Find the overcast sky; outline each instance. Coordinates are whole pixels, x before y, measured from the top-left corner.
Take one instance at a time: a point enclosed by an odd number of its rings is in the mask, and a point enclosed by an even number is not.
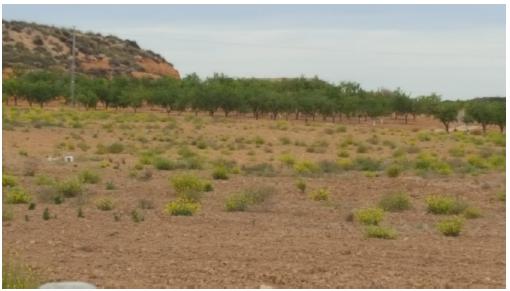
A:
[[[21,20],[68,27],[75,25],[80,30],[112,34],[137,41],[141,47],[155,51],[174,64],[183,76],[195,71],[203,78],[219,71],[237,77],[273,77],[318,76],[331,82],[356,81],[367,89],[400,87],[414,96],[436,92],[448,99],[465,99],[477,96],[505,96],[505,5],[3,5],[3,20]]]

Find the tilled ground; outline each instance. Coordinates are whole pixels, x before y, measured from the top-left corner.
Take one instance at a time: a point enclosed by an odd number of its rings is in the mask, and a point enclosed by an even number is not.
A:
[[[29,262],[49,280],[82,280],[94,283],[101,287],[120,288],[224,288],[256,288],[262,285],[290,288],[505,288],[505,207],[477,185],[454,179],[434,183],[417,178],[402,178],[398,180],[399,187],[412,193],[414,208],[406,212],[389,214],[385,223],[394,227],[400,234],[396,240],[365,239],[361,226],[346,220],[350,209],[374,204],[382,193],[394,188],[396,181],[385,178],[373,179],[348,174],[341,176],[326,178],[313,182],[334,189],[331,205],[311,201],[286,185],[293,185],[292,178],[251,178],[241,177],[217,184],[214,192],[207,194],[201,212],[193,217],[168,217],[160,207],[147,211],[143,222],[136,224],[129,218],[129,210],[136,206],[136,200],[141,194],[157,191],[157,187],[146,188],[127,184],[114,195],[124,200],[119,209],[125,213],[120,222],[115,222],[110,212],[102,212],[93,208],[84,208],[85,218],[77,218],[75,207],[50,205],[50,212],[58,214],[57,219],[41,220],[42,206],[33,211],[28,211],[25,205],[15,207],[15,220],[3,225],[4,250],[15,250],[24,261]],[[465,230],[459,237],[452,238],[441,236],[433,226],[439,218],[426,213],[422,198],[431,191],[446,191],[457,194],[483,210],[484,218],[466,221]],[[226,189],[251,187],[258,184],[275,185],[279,191],[265,206],[243,213],[228,213],[222,210]],[[169,199],[164,195],[152,195],[155,205],[162,205]],[[487,176],[479,178],[494,183],[504,183],[504,177]],[[27,223],[23,218],[25,214],[30,217]]]
[[[264,285],[283,288],[505,288],[505,205],[493,195],[505,187],[505,173],[482,174],[478,176],[420,177],[407,173],[397,178],[382,177],[367,177],[360,172],[352,171],[305,179],[309,190],[326,187],[331,191],[330,202],[315,202],[295,188],[296,178],[290,175],[267,177],[232,175],[228,181],[213,181],[214,191],[205,194],[200,212],[192,217],[171,217],[163,212],[164,205],[175,197],[167,180],[173,172],[155,171],[151,180],[143,182],[129,178],[126,164],[119,169],[101,169],[102,184],[88,186],[89,200],[82,206],[85,218],[77,217],[77,200],[73,198],[60,205],[38,202],[35,210],[28,210],[26,204],[12,206],[14,220],[2,223],[4,257],[14,257],[32,266],[46,281],[79,280],[90,282],[104,288],[258,288]],[[382,225],[396,228],[398,236],[394,241],[364,238],[363,226],[346,219],[354,208],[374,206],[382,195],[404,190],[411,195],[412,209],[399,213],[387,213]],[[482,211],[483,217],[466,221],[460,237],[445,237],[438,232],[434,225],[443,217],[426,213],[424,197],[434,193],[447,193],[460,197]],[[45,155],[65,134],[44,129],[28,131],[4,131],[4,166],[16,173],[21,172],[23,158],[11,144],[30,148],[30,155]],[[267,202],[244,212],[229,213],[224,210],[224,199],[231,193],[260,186],[273,186],[277,191]],[[56,177],[67,177],[89,167],[86,161],[60,165],[48,163],[42,158],[37,172]],[[134,223],[129,215],[141,198],[151,200],[155,207],[144,211],[145,221]],[[115,200],[115,210],[101,211],[94,206],[94,198],[107,194]],[[35,178],[18,175],[19,182],[31,191],[36,191]],[[46,221],[41,218],[45,207],[58,218]],[[118,189],[106,191],[104,181],[112,180]],[[199,176],[210,177],[210,171],[195,171]],[[119,222],[114,220],[113,212],[122,214]],[[135,162],[126,157],[128,165]]]

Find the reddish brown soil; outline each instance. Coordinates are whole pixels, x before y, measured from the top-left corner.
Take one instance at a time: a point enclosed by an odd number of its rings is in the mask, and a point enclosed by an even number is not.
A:
[[[29,211],[26,205],[13,205],[14,220],[2,224],[4,256],[16,253],[16,257],[29,264],[48,281],[59,280],[82,280],[108,288],[258,288],[262,285],[285,288],[505,288],[505,204],[495,198],[494,193],[505,188],[505,174],[496,172],[476,176],[459,176],[425,178],[409,173],[397,178],[379,177],[366,177],[360,172],[352,171],[305,179],[309,190],[324,186],[331,190],[331,203],[314,202],[296,189],[294,176],[259,177],[236,175],[225,181],[213,181],[214,191],[205,195],[200,212],[192,217],[171,217],[163,212],[164,205],[175,197],[167,179],[176,172],[155,171],[152,180],[142,182],[128,177],[129,169],[136,163],[137,157],[128,154],[110,155],[114,161],[126,160],[118,170],[110,168],[100,169],[94,161],[80,160],[74,164],[56,165],[46,161],[44,156],[53,152],[53,147],[76,128],[32,128],[28,133],[21,130],[3,131],[3,166],[28,189],[36,192],[35,178],[21,175],[23,164],[33,156],[38,160],[38,172],[60,178],[71,177],[87,168],[101,173],[101,184],[87,186],[90,198],[83,207],[85,218],[78,218],[76,202],[71,199],[60,205],[40,202],[35,210]],[[383,194],[406,190],[412,197],[413,209],[404,212],[387,214],[383,225],[392,225],[400,234],[394,241],[364,238],[362,225],[345,220],[352,209],[375,205]],[[444,237],[434,226],[443,217],[426,214],[424,197],[432,193],[448,193],[461,197],[482,211],[484,217],[466,221],[464,230],[459,237]],[[261,185],[275,186],[277,192],[268,202],[243,213],[224,212],[224,201],[229,193]],[[266,128],[272,121],[235,121],[207,125],[205,131],[212,135],[232,134],[241,136],[248,131],[256,131],[279,150],[277,138],[283,134]],[[155,208],[145,212],[145,221],[135,224],[129,215],[141,198],[153,200]],[[116,204],[115,212],[122,213],[121,221],[115,222],[111,211],[101,211],[95,208],[93,200],[104,195],[112,197]],[[90,136],[100,127],[88,124],[83,138],[92,146],[91,156],[97,141]],[[121,137],[121,131],[110,134],[100,130],[99,142],[107,144]],[[412,128],[430,128],[433,123],[408,125],[386,125],[385,129],[394,127],[410,133]],[[288,131],[285,135],[299,136],[304,140],[312,140],[310,132]],[[45,206],[58,217],[45,222],[41,217]],[[231,157],[243,164],[253,160],[236,152]],[[347,125],[349,132],[358,138],[357,131],[370,135],[360,127]],[[118,189],[111,191],[104,190],[104,181],[113,180]],[[254,159],[263,163],[270,154],[259,151]],[[196,174],[209,178],[211,170],[199,170]],[[336,157],[333,144],[324,156]],[[29,158],[18,155],[19,149],[28,149]],[[310,154],[297,149],[296,155],[306,157]],[[325,137],[319,124],[318,137]],[[215,153],[207,149],[206,153],[210,159]],[[194,136],[190,128],[182,134]],[[183,122],[183,117],[176,116],[178,122]]]

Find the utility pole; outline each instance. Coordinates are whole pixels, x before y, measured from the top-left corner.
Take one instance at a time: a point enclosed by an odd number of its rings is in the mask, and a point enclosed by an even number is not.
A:
[[[70,84],[70,91],[72,103],[72,106],[75,107],[75,28],[73,25],[72,36],[72,47],[71,54],[72,52],[71,59],[71,70],[70,75],[71,73]]]

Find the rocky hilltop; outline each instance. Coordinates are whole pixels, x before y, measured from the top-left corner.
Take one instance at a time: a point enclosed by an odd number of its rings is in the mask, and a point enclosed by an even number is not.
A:
[[[144,50],[134,41],[121,39],[115,36],[109,35],[105,36],[98,33],[75,31],[76,43],[76,72],[98,76],[129,75],[136,77],[144,77],[157,78],[163,76],[169,76],[180,78],[179,73],[170,62],[166,61],[162,56],[149,50]],[[3,64],[4,74],[9,74],[14,68],[27,69],[53,69],[68,70],[70,66],[70,60],[72,44],[72,30],[68,28],[63,28],[18,21],[8,21],[2,20],[3,36]]]

